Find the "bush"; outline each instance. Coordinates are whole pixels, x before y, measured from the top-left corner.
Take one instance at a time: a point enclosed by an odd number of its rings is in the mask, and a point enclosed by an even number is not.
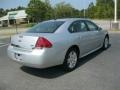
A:
[[[26,25],[28,26],[26,27],[32,27],[37,24],[35,23],[30,23]]]

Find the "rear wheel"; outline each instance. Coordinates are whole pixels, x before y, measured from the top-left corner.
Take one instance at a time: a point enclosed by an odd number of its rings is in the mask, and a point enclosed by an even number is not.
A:
[[[104,50],[108,48],[109,46],[109,38],[106,36],[104,40],[103,47]]]
[[[65,57],[65,59],[63,65],[64,69],[67,71],[71,71],[75,69],[77,65],[78,59],[78,54],[76,49],[72,48],[70,49],[69,49]]]

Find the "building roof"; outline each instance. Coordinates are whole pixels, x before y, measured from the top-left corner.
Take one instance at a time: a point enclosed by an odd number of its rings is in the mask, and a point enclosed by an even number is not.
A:
[[[8,20],[8,16],[7,15],[2,17],[1,16],[0,21],[4,20]]]
[[[7,13],[7,15],[0,18],[1,22],[3,20],[7,20],[10,19],[8,20],[15,19],[20,19],[28,17],[27,16],[27,15],[25,11],[26,10],[19,10],[17,11],[11,11]]]

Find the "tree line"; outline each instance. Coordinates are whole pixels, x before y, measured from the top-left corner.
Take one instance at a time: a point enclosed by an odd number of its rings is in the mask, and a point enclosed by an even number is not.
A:
[[[16,8],[12,9],[9,9],[5,10],[1,8],[0,11],[0,17],[5,15],[8,13],[6,12],[12,11],[25,9],[27,14],[28,14],[28,18],[33,22],[37,22],[50,19],[65,18],[75,18],[73,17],[84,18],[82,17],[97,19],[113,19],[114,15],[114,0],[96,0],[96,4],[92,2],[89,4],[88,8],[80,10],[76,9],[70,4],[63,2],[61,2],[55,5],[54,7],[51,5],[49,0],[30,0],[30,1],[27,7],[26,8],[24,7],[20,7],[20,6]],[[120,18],[120,0],[118,0],[118,18]]]
[[[30,0],[30,1],[27,8],[26,9],[26,13],[28,14],[28,18],[32,20],[33,21],[37,22],[50,19],[65,18],[80,17],[81,15],[79,14],[81,14],[80,10],[78,10],[72,7],[71,5],[64,2],[59,3],[54,6],[56,7],[52,7],[49,0],[43,0],[45,1],[41,0]]]

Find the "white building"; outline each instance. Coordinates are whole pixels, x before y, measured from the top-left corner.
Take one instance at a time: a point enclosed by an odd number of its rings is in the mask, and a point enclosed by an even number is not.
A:
[[[7,13],[7,15],[0,18],[0,26],[8,26],[16,24],[16,23],[19,24],[28,22],[27,17],[27,13],[26,15],[25,10],[20,10],[18,11],[12,11]]]

